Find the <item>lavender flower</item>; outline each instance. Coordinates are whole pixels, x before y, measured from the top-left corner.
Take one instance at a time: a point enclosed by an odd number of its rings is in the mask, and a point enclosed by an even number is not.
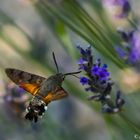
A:
[[[85,60],[81,63],[80,64],[78,60],[79,68],[85,71],[87,76],[90,78],[87,80],[87,82],[84,77],[84,79],[83,78],[81,79],[80,77],[80,82],[84,85],[87,85],[89,86],[85,89],[88,91],[93,91],[97,93],[102,92],[100,91],[105,92],[107,88],[108,87],[113,84],[112,83],[110,80],[110,73],[109,73],[107,68],[107,64],[105,64],[101,66],[101,60],[99,59],[96,60],[96,63],[93,64],[93,57],[91,53],[91,47],[88,47],[85,51],[83,48],[79,47],[78,47],[80,50],[80,52],[82,56],[81,55],[80,62],[81,62],[81,60]],[[82,63],[84,62],[86,62],[86,63]],[[86,84],[85,84],[85,80],[86,82]],[[84,80],[84,82],[82,81]]]
[[[25,92],[26,91],[12,83],[10,83],[5,85],[6,93],[8,93],[4,96],[4,100],[8,102],[9,102],[13,101],[15,97],[19,97],[19,98],[23,96]]]
[[[91,50],[91,46],[86,49],[85,50],[79,46],[78,47],[79,51],[80,49],[81,57],[78,62],[79,68],[80,69],[84,71],[86,76],[81,76],[80,79],[80,83],[84,86],[86,91],[89,91],[94,93],[95,94],[87,99],[92,100],[100,102],[102,105],[102,111],[108,113],[115,113],[120,111],[124,103],[124,101],[121,97],[120,91],[119,93],[118,91],[116,95],[116,99],[113,103],[110,96],[113,84],[110,77],[110,71],[109,73],[107,64],[102,64],[100,59],[97,59],[95,63],[93,62],[93,58]]]
[[[123,18],[127,17],[131,9],[130,4],[128,0],[102,0],[104,6],[107,8],[112,10],[117,9],[117,11],[115,11],[114,16],[118,18]]]
[[[133,62],[138,61],[140,61],[140,31],[135,31],[132,36],[131,41],[131,50],[129,58],[130,56],[130,58]]]
[[[124,59],[127,63],[134,64],[140,62],[140,32],[139,30],[133,31],[131,31],[127,33],[125,31],[121,30],[117,31],[119,32],[122,38],[123,42],[124,42],[126,43],[121,46],[119,46],[115,47],[116,50],[119,56],[120,57]]]

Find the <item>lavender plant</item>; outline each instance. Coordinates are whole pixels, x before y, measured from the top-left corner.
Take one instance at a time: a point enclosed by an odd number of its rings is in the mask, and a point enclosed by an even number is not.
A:
[[[112,100],[111,91],[112,93],[112,88],[114,84],[111,79],[110,76],[110,71],[109,73],[107,64],[103,64],[102,66],[101,59],[97,59],[95,63],[94,61],[91,48],[90,46],[86,49],[84,49],[80,46],[78,46],[79,51],[80,49],[81,57],[78,62],[79,68],[81,70],[85,72],[85,76],[81,76],[80,79],[80,83],[84,86],[86,91],[89,92],[93,92],[91,93],[95,94],[87,99],[92,100],[100,102],[102,107],[102,112],[107,113],[116,113],[122,110],[122,106],[123,106],[125,102],[124,100],[121,96],[121,92],[119,91],[116,92],[116,97],[115,101]]]
[[[116,45],[114,46],[117,53],[119,57],[123,59],[127,64],[132,65],[136,65],[140,63],[140,43],[139,39],[140,35],[140,32],[138,28],[138,24],[133,17],[130,21],[130,18],[128,16],[131,11],[132,13],[130,2],[127,0],[108,0],[110,1],[103,0],[103,4],[109,7],[114,7],[118,6],[121,7],[121,12],[118,12],[119,16],[117,17],[123,18],[127,18],[129,23],[130,23],[131,27],[130,26],[128,30],[123,29],[122,27],[118,27],[117,32],[118,30],[118,34],[119,33],[122,40],[121,45]]]
[[[120,33],[122,40],[122,45],[120,46],[116,45],[115,48],[120,58],[124,59],[126,62],[127,63],[132,65],[136,64],[140,62],[140,39],[139,41],[140,35],[140,31],[138,30],[134,30],[126,32],[123,30],[118,30],[119,34]]]

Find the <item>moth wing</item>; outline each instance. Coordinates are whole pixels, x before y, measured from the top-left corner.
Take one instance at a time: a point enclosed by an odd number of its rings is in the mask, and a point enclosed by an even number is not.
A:
[[[64,98],[68,96],[68,94],[61,86],[55,93],[52,100],[58,100]]]
[[[7,75],[14,83],[18,85],[25,90],[29,92],[33,95],[35,95],[40,87],[42,82],[46,79],[46,78],[33,74],[20,70],[11,68],[7,68],[6,70],[5,68],[5,71]]]
[[[20,70],[11,68],[7,68],[6,70],[5,68],[5,71],[7,75],[12,81],[18,85],[25,84],[23,83],[35,84],[39,86],[40,84],[41,86],[41,83],[47,78],[42,77],[38,75],[33,74]]]
[[[25,90],[30,93],[34,96],[36,95],[40,87],[41,86],[39,86],[35,84],[30,84],[26,83],[28,84],[22,84],[18,86],[22,88]]]
[[[59,88],[54,92],[50,92],[44,99],[44,102],[47,103],[52,101],[57,100],[64,98],[68,96],[68,93],[61,87]]]

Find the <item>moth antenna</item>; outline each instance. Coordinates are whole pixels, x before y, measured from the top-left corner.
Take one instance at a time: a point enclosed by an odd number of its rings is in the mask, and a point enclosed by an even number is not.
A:
[[[57,71],[57,73],[59,73],[59,69],[57,63],[54,52],[52,52],[53,58]]]

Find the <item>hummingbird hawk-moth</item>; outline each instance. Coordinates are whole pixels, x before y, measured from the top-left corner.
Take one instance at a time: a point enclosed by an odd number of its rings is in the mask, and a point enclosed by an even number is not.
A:
[[[73,74],[77,74],[81,71],[68,73],[65,74],[59,73],[58,65],[57,64],[54,53],[53,52],[53,57],[57,70],[57,74],[51,76],[47,78],[30,73],[20,70],[12,68],[6,68],[5,71],[7,75],[13,82],[26,91],[33,95],[33,97],[30,102],[26,109],[28,112],[25,116],[25,118],[31,121],[37,122],[38,121],[38,117],[43,115],[44,112],[48,105],[51,101],[58,100],[68,96],[68,93],[63,89],[62,84],[62,83],[67,75],[71,75],[76,76]]]

